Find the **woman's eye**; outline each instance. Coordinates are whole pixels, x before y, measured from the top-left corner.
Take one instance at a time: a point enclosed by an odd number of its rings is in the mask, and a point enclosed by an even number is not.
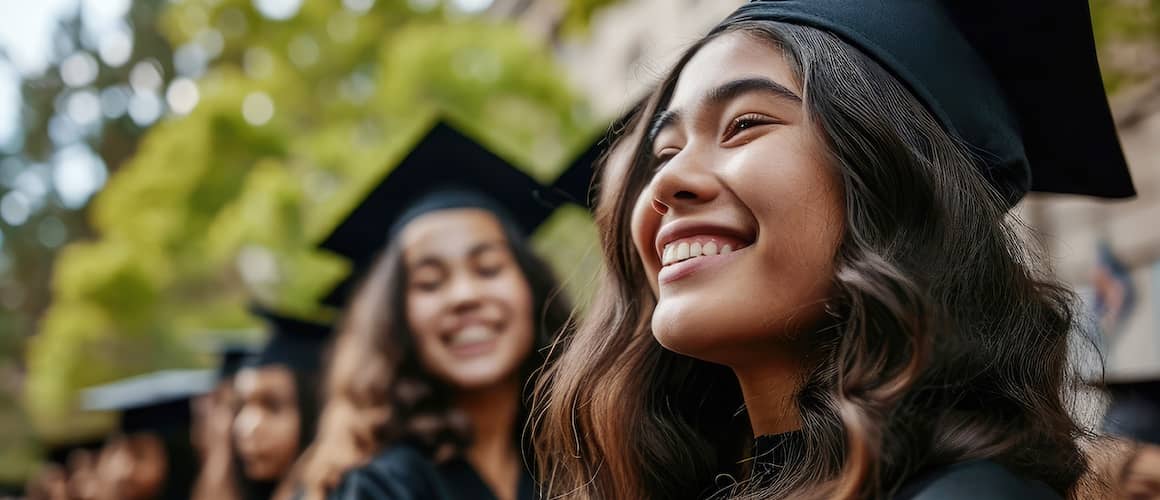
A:
[[[741,133],[752,128],[762,125],[770,124],[776,122],[772,118],[758,114],[752,113],[743,115],[733,120],[726,129],[723,135],[723,140],[727,141]]]
[[[498,276],[503,270],[503,264],[498,264],[496,265],[480,266],[477,270],[478,275],[488,278]]]
[[[446,276],[445,272],[441,269],[435,266],[429,264],[418,267],[410,272],[409,283],[411,287],[417,290],[425,292],[429,292],[437,290],[442,284]]]
[[[413,281],[413,286],[420,291],[429,292],[437,290],[441,284],[437,281]]]
[[[671,147],[667,147],[658,151],[653,154],[653,170],[659,170],[680,152],[679,148]]]

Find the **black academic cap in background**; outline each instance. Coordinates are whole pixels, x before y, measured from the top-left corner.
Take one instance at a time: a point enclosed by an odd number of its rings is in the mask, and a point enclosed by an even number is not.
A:
[[[908,87],[945,127],[963,139],[985,163],[987,178],[1013,204],[1028,191],[1079,194],[1111,198],[1134,197],[1135,192],[1118,139],[1099,70],[1087,0],[755,0],[735,10],[730,19],[770,20],[814,27],[835,34],[874,59]]]
[[[1104,418],[1104,431],[1112,435],[1160,446],[1160,378],[1152,379],[1132,381],[1110,382],[1106,384],[1111,400]]]
[[[552,193],[566,201],[593,209],[599,201],[595,181],[597,164],[608,154],[609,148],[623,135],[629,132],[629,128],[634,125],[648,99],[640,99],[630,109],[616,120],[601,134],[596,137],[594,142],[579,155],[556,180],[552,186]]]
[[[325,349],[329,341],[333,328],[330,324],[296,318],[281,314],[257,305],[250,305],[250,312],[263,320],[269,332],[269,338],[260,351],[246,360],[245,366],[261,367],[283,365],[296,373],[317,373],[320,369]]]
[[[237,343],[226,343],[219,346],[218,350],[219,360],[217,371],[217,381],[221,381],[230,379],[244,366],[248,359],[256,354],[256,350],[252,345]]]
[[[446,124],[438,123],[416,146],[321,243],[320,247],[343,256],[351,261],[353,273],[322,300],[326,305],[343,306],[352,291],[355,281],[367,270],[393,234],[407,222],[422,214],[436,210],[461,207],[478,207],[492,210],[526,234],[530,234],[551,215],[557,205],[543,197],[544,188],[533,178],[482,146]]]
[[[120,411],[120,429],[122,433],[154,432],[163,433],[188,429],[191,419],[190,403],[192,398],[209,392],[214,387],[216,376],[214,370],[171,370],[152,373],[86,389],[82,393],[82,407],[91,411]]]

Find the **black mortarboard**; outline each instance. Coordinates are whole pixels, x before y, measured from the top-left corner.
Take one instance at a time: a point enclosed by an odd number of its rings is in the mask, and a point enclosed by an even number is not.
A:
[[[255,355],[255,349],[247,344],[226,343],[219,347],[218,352],[220,357],[217,372],[217,380],[220,381],[232,378],[243,366],[249,358]]]
[[[552,190],[554,194],[574,203],[591,208],[596,206],[597,199],[597,193],[593,192],[593,181],[597,164],[606,153],[611,144],[612,136],[607,133],[599,135],[593,143],[581,153],[553,183]]]
[[[874,59],[907,86],[946,128],[964,140],[985,163],[987,177],[1012,204],[1028,191],[1080,194],[1112,198],[1131,197],[1135,193],[1113,122],[1099,70],[1087,0],[755,0],[734,12],[728,20],[763,20],[810,26],[835,34]]]
[[[596,186],[594,181],[598,164],[608,153],[609,148],[635,123],[648,99],[643,99],[636,102],[630,110],[613,122],[605,132],[596,137],[594,142],[579,155],[556,180],[552,186],[552,192],[570,202],[593,209],[598,201],[598,193],[593,190]]]
[[[214,370],[171,370],[157,372],[87,389],[82,394],[83,409],[95,411],[120,411],[120,431],[128,435],[139,432],[167,432],[188,429],[191,419],[190,399],[211,390],[215,382]]]
[[[343,306],[358,276],[366,270],[393,234],[409,221],[425,213],[450,208],[476,207],[490,209],[528,235],[550,216],[556,206],[542,197],[542,187],[536,180],[446,124],[439,123],[429,132],[398,166],[389,173],[322,243],[321,247],[350,259],[353,273],[322,300],[325,304]]]
[[[267,366],[282,365],[295,372],[304,373],[317,373],[320,369],[324,350],[332,332],[332,325],[285,316],[257,305],[252,305],[249,310],[265,322],[269,330],[270,337],[259,353],[247,359],[246,366],[262,367]]]
[[[1160,379],[1107,383],[1107,387],[1111,400],[1104,418],[1104,431],[1110,434],[1149,444],[1160,445]]]

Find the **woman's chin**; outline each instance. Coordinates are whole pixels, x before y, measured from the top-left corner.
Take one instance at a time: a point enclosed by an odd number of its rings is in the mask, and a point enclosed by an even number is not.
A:
[[[713,353],[721,347],[721,337],[719,330],[708,328],[700,328],[696,326],[696,322],[689,321],[687,315],[681,315],[679,319],[668,320],[668,316],[658,307],[657,313],[653,315],[652,324],[653,334],[658,343],[667,350],[686,356],[713,362]]]
[[[450,386],[459,391],[476,391],[491,388],[511,378],[515,370],[506,368],[492,367],[481,367],[474,369],[475,367],[465,366],[447,373],[443,377]]]
[[[266,464],[248,464],[245,468],[245,473],[247,478],[254,481],[270,481],[278,478],[277,472],[270,466]]]

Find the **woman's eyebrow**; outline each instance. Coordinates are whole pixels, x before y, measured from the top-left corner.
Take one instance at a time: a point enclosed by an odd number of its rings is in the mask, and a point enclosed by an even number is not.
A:
[[[719,106],[740,96],[750,93],[763,93],[798,104],[802,102],[801,97],[787,87],[773,80],[762,77],[751,77],[731,81],[723,84],[708,92],[704,98],[704,104],[712,106]]]
[[[751,93],[762,93],[797,104],[801,104],[802,100],[795,92],[780,83],[764,77],[751,77],[729,81],[709,91],[702,99],[704,106],[720,106],[743,95]],[[648,141],[652,142],[666,128],[681,123],[683,117],[680,110],[667,110],[657,115],[649,128]]]

